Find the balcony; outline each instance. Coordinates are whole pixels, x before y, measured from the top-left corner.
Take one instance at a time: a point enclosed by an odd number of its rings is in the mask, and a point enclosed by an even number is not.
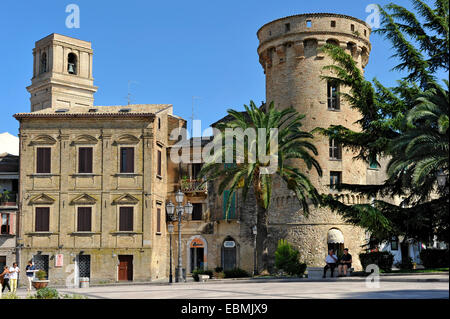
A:
[[[180,181],[181,189],[182,193],[193,193],[206,194],[207,192],[207,182],[202,185],[201,184],[205,181],[201,180],[196,180],[184,179]]]
[[[17,207],[18,198],[18,194],[16,193],[0,193],[0,207]]]

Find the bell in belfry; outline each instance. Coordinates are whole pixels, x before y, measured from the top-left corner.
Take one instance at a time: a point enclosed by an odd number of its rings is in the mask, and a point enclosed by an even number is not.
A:
[[[68,63],[68,73],[71,74],[75,74],[75,67],[74,63]]]

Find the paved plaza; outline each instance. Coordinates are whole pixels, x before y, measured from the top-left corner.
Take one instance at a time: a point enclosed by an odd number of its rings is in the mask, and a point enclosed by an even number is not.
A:
[[[379,288],[367,287],[364,278],[344,278],[332,280],[309,281],[305,279],[293,281],[289,280],[238,280],[212,281],[204,283],[193,282],[177,284],[151,284],[100,286],[74,289],[58,288],[60,293],[81,294],[87,296],[91,299],[195,299],[211,298],[226,299],[268,299],[272,298],[301,299],[392,299],[396,298],[405,299],[422,299],[449,298],[449,290],[448,275],[429,275],[425,276],[397,276],[381,277]],[[19,295],[26,296],[25,289],[19,289]]]

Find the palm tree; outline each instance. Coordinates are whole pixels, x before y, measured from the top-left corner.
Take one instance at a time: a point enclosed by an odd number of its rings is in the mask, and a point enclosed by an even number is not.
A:
[[[449,122],[449,106],[448,83],[446,80],[447,90],[437,84],[432,88],[427,90],[416,100],[417,104],[407,113],[406,120],[409,128],[400,136],[392,141],[390,148],[392,159],[388,166],[388,171],[390,178],[407,178],[409,183],[418,190],[417,193],[426,195],[431,193],[436,185],[438,173],[443,172],[448,174],[449,156],[449,134],[448,130]]]
[[[210,161],[205,164],[200,172],[200,176],[205,176],[207,181],[219,180],[218,193],[222,194],[228,188],[230,199],[238,189],[242,187],[243,201],[247,198],[248,193],[252,191],[256,199],[258,208],[257,217],[257,225],[258,235],[257,250],[262,261],[264,269],[267,269],[267,244],[268,210],[271,200],[273,178],[277,174],[286,184],[288,189],[294,192],[302,207],[305,215],[309,214],[309,204],[318,205],[320,196],[308,178],[298,166],[298,160],[302,161],[308,169],[314,167],[318,174],[323,175],[319,164],[312,154],[317,155],[317,149],[311,142],[313,134],[301,130],[303,116],[292,108],[280,111],[276,110],[272,102],[266,110],[258,108],[252,100],[250,106],[244,105],[246,112],[239,112],[231,109],[227,111],[230,121],[220,123],[215,127],[226,134],[228,129],[245,131],[249,129],[257,133],[253,137],[232,142],[233,158],[233,165],[223,165],[223,155],[229,150],[230,146],[223,134],[216,135],[213,144],[221,146],[222,153],[216,154]],[[268,171],[271,167],[268,162],[255,154],[263,149],[270,156],[271,162],[277,164],[272,171]],[[227,219],[230,210],[232,201],[228,199],[225,213]],[[276,152],[272,152],[275,145],[278,147]]]

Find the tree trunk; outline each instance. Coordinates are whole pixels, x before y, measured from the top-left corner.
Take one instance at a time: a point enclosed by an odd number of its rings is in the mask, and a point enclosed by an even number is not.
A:
[[[268,243],[268,211],[259,205],[257,207],[257,237],[256,244],[257,258],[258,272],[261,272],[263,270],[269,270],[269,266]]]

